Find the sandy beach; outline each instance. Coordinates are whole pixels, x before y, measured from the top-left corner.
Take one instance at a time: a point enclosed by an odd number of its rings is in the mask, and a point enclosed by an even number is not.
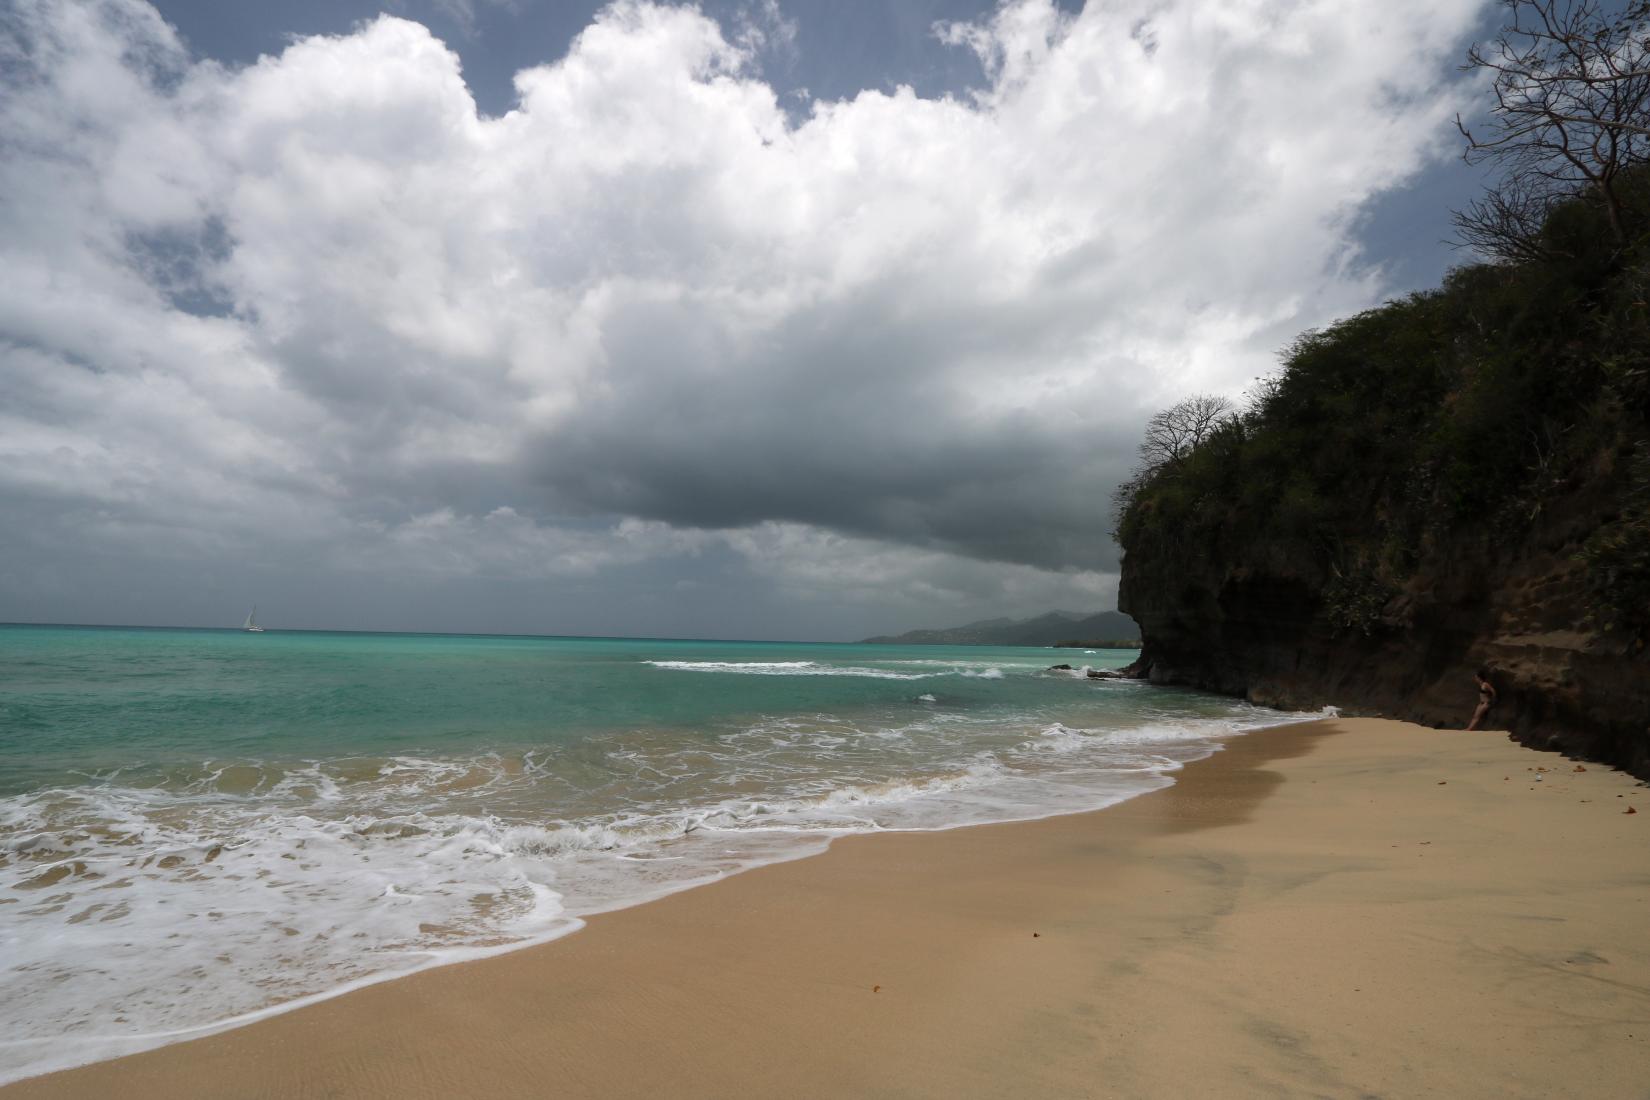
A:
[[[0,1093],[12,1097],[872,1096],[1235,1096],[1648,1097],[1650,1081],[1650,790],[1628,775],[1523,749],[1496,733],[1442,732],[1394,722],[1338,719],[1248,734],[1179,774],[1175,786],[1107,810],[1028,823],[846,839],[820,857],[768,867],[592,921],[582,932],[546,945],[378,985],[219,1035],[17,1083]]]

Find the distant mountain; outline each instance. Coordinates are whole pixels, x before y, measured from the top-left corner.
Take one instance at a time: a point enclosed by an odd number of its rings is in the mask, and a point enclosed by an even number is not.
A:
[[[1022,620],[1003,618],[984,620],[953,628],[916,630],[897,636],[881,636],[864,639],[869,644],[898,644],[1051,646],[1062,641],[1139,640],[1139,630],[1133,618],[1115,611],[1106,611],[1090,615],[1072,612],[1054,611],[1038,617]]]

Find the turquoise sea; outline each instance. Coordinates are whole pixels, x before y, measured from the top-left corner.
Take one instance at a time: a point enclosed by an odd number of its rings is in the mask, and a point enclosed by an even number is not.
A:
[[[1172,772],[1235,732],[1294,718],[1219,697],[1083,676],[1083,667],[1120,667],[1129,651],[19,626],[0,627],[0,1081],[173,1041],[387,976],[552,938],[578,928],[581,916],[642,901],[753,866],[817,852],[834,836],[887,830],[937,829],[1095,809],[1168,783]]]

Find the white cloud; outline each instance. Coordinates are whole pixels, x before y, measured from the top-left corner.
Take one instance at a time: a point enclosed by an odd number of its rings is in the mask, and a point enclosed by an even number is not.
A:
[[[621,0],[605,10],[560,60],[518,74],[519,107],[499,119],[478,116],[453,53],[418,24],[384,16],[343,37],[310,38],[240,71],[189,58],[156,13],[134,0],[24,0],[0,49],[0,263],[0,501],[34,520],[33,553],[72,536],[143,554],[304,552],[398,571],[563,576],[698,553],[705,529],[764,573],[802,584],[947,598],[964,588],[1070,605],[1110,584],[1105,501],[1147,412],[1192,390],[1241,391],[1294,331],[1373,303],[1380,274],[1359,268],[1350,224],[1362,205],[1436,156],[1461,95],[1445,81],[1477,0],[1175,2],[1122,0],[1063,15],[1047,0],[1011,1],[985,21],[936,31],[984,59],[990,83],[970,101],[868,91],[792,122],[756,68],[756,51],[808,48],[772,0],[726,29],[694,9]]]

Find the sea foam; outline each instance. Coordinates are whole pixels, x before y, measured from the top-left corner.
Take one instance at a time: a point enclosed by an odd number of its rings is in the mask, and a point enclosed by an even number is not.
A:
[[[742,662],[659,660],[646,662],[657,668],[694,672],[773,676],[817,676],[850,677],[899,680],[920,680],[949,673],[908,673],[880,668],[830,665],[804,661],[784,662]]]
[[[1195,701],[1152,709],[1137,685],[1043,680],[1038,656],[1021,661],[646,660],[662,672],[839,678],[835,685],[954,677],[943,696],[896,691],[889,701],[752,717],[711,730],[623,729],[515,751],[406,752],[295,758],[236,757],[124,767],[0,798],[0,933],[4,933],[7,995],[0,1007],[0,1081],[159,1045],[421,968],[546,940],[578,928],[584,916],[645,901],[759,865],[819,852],[835,835],[948,828],[1099,808],[1167,784],[1174,769],[1216,749],[1220,737],[1286,717],[1237,703]],[[1029,702],[984,704],[1020,683]]]

